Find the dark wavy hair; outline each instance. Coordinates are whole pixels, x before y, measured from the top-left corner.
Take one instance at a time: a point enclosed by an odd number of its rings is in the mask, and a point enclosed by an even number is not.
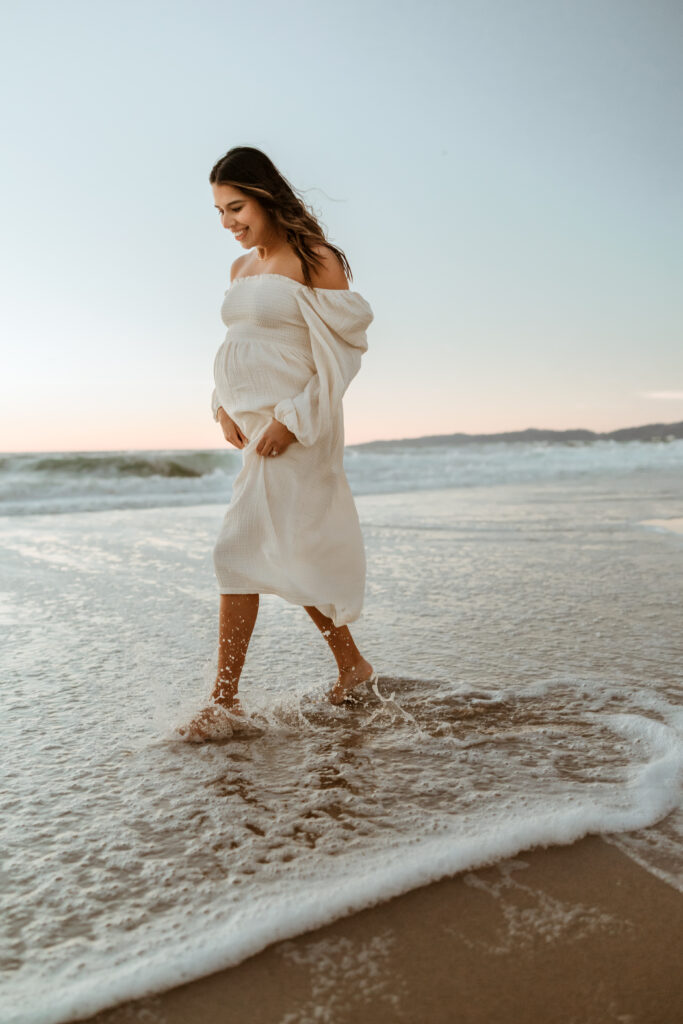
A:
[[[253,147],[233,147],[217,161],[210,173],[209,184],[228,184],[253,197],[260,203],[276,226],[283,231],[288,242],[296,253],[300,261],[305,282],[313,288],[311,270],[324,267],[323,259],[312,250],[313,245],[322,243],[334,252],[341,262],[346,277],[352,280],[351,268],[344,252],[327,240],[324,232],[317,219],[305,203],[299,192],[285,178],[265,153]]]

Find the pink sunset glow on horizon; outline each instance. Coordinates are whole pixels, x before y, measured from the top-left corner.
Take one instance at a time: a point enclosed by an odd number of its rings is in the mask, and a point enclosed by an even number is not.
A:
[[[60,416],[49,435],[33,419],[21,424],[14,423],[12,431],[0,421],[3,444],[1,452],[36,452],[229,449],[237,451],[224,440],[220,428],[211,418],[210,410],[203,423],[200,416],[177,419],[171,423],[159,418],[150,420],[148,413],[141,413],[119,420],[115,417],[101,419],[88,430],[88,424],[78,417]],[[419,422],[405,418],[398,410],[393,414],[361,414],[348,399],[345,408],[345,438],[347,446],[379,440],[394,440],[461,433],[470,434],[496,434],[532,428],[554,430],[585,429],[601,432],[659,422],[677,422],[683,419],[683,410],[679,409],[677,418],[672,407],[665,417],[659,404],[647,412],[644,404],[639,416],[628,416],[625,409],[622,415],[576,417],[570,420],[550,415],[534,418],[511,408],[498,416],[488,414],[453,417],[450,424],[446,416],[422,417]],[[21,428],[17,435],[24,443],[13,446],[7,443],[17,426]]]

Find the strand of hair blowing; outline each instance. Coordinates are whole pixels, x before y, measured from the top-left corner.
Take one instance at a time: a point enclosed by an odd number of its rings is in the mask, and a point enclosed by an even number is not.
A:
[[[212,168],[209,178],[210,184],[228,184],[256,198],[265,209],[277,227],[283,231],[287,240],[299,258],[305,283],[313,288],[311,270],[325,266],[323,260],[313,250],[311,246],[322,243],[334,252],[340,260],[347,279],[352,280],[352,272],[346,256],[342,250],[328,241],[320,224],[299,194],[280,172],[266,154],[254,147],[232,147]]]

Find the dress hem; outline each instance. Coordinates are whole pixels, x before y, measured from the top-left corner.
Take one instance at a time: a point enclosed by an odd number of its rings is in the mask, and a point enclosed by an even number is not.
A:
[[[316,603],[312,600],[310,601],[296,600],[285,596],[279,591],[261,586],[262,587],[249,589],[231,588],[227,591],[219,587],[219,594],[224,595],[271,594],[280,598],[288,603],[302,607],[310,606],[315,608],[332,620],[336,628],[346,625],[356,621],[360,618],[362,611],[352,616],[342,617],[344,621],[339,621],[340,617],[335,620],[335,616],[323,611],[320,607],[320,603]],[[332,602],[322,602],[323,607],[328,607],[333,606]]]

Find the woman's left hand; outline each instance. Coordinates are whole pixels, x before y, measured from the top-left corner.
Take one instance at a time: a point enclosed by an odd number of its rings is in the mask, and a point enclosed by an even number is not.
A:
[[[278,455],[285,451],[290,444],[297,440],[296,435],[289,430],[285,425],[273,418],[260,439],[256,449],[257,454],[265,456]]]

